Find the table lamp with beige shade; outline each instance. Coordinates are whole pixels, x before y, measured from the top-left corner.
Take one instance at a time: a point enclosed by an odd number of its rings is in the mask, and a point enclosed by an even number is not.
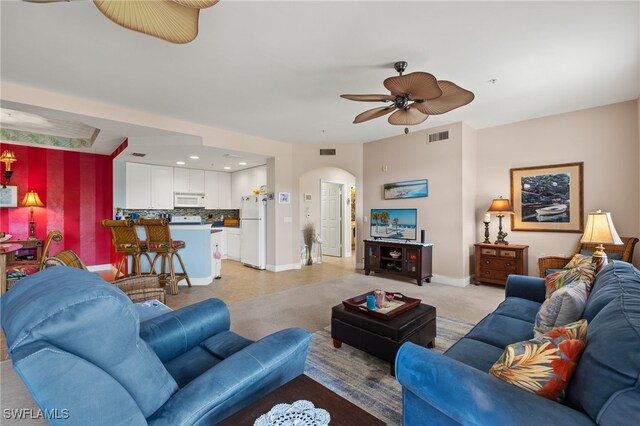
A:
[[[40,199],[37,192],[30,190],[25,195],[21,203],[21,206],[26,207],[30,207],[30,217],[29,230],[30,228],[29,240],[33,240],[37,239],[35,236],[35,229],[34,212],[33,207],[44,207],[44,203]]]
[[[598,244],[592,256],[593,261],[596,265],[596,273],[598,273],[602,267],[607,264],[607,256],[604,250],[603,244],[622,245],[623,242],[616,231],[612,220],[610,212],[603,212],[600,210],[595,210],[597,211],[588,213],[587,221],[583,235],[580,241],[582,243]]]
[[[505,214],[513,214],[514,212],[511,203],[509,199],[505,199],[501,196],[500,198],[493,199],[492,203],[486,213],[495,213],[499,220],[499,230],[495,244],[500,244],[509,245],[505,238],[508,234],[502,231],[502,219]]]

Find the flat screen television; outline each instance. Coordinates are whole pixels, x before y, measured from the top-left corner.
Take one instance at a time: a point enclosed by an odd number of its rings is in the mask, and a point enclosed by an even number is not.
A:
[[[374,238],[386,238],[408,240],[417,240],[417,209],[371,209],[370,222],[370,235]]]

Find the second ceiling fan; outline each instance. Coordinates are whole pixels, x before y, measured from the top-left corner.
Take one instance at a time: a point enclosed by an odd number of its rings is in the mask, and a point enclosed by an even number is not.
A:
[[[366,94],[362,95],[350,94],[339,95],[343,98],[356,101],[371,102],[391,102],[388,105],[368,110],[358,115],[354,120],[354,124],[360,123],[392,113],[388,120],[389,124],[407,126],[419,124],[425,121],[429,115],[436,115],[445,113],[469,103],[474,99],[474,94],[450,81],[442,80],[438,81],[432,74],[424,72],[415,72],[403,75],[408,64],[405,60],[394,63],[394,68],[401,75],[385,79],[383,84],[390,91],[390,95],[382,94]],[[409,129],[405,127],[405,134]]]

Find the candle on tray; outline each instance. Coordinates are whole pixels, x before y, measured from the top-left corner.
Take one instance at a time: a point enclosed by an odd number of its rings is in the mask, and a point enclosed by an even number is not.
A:
[[[483,222],[487,223],[491,221],[491,217],[490,213],[485,213]]]

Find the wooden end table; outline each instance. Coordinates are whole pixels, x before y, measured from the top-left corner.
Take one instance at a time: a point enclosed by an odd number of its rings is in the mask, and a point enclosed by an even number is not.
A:
[[[282,403],[290,404],[298,400],[307,400],[313,403],[315,407],[324,409],[329,412],[331,418],[330,425],[335,426],[342,425],[346,426],[361,425],[381,426],[387,424],[323,386],[307,376],[301,375],[224,420],[219,425],[229,426],[246,425],[253,425],[255,420],[264,414],[268,413],[275,405]]]

